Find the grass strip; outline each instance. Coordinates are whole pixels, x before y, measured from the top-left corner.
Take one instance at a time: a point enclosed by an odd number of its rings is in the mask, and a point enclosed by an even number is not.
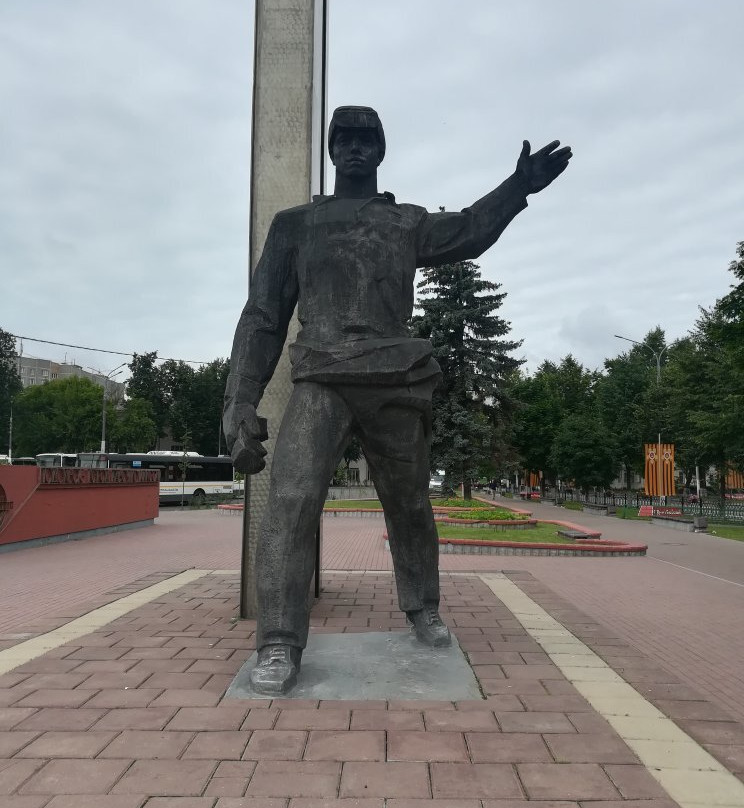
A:
[[[487,528],[475,528],[445,524],[436,524],[440,538],[461,539],[479,541],[488,541],[540,543],[573,544],[572,540],[558,535],[559,526],[549,523],[539,522],[535,527],[521,529],[503,530]]]
[[[381,509],[382,506],[379,500],[327,500],[324,505],[324,508],[330,508],[350,510]]]
[[[717,523],[709,524],[707,532],[712,535],[738,541],[744,541],[744,526]]]

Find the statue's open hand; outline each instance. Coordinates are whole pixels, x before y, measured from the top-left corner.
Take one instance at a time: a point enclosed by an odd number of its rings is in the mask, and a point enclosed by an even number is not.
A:
[[[529,193],[536,193],[545,188],[565,170],[572,155],[571,148],[567,146],[559,149],[560,141],[556,140],[530,155],[530,142],[525,140],[517,165],[517,173],[521,174],[530,187]]]
[[[254,407],[250,405],[244,405],[238,413],[231,407],[227,410],[224,424],[226,441],[229,448],[235,469],[246,474],[256,474],[266,467],[264,457],[268,453],[261,443],[268,439],[267,424],[266,419],[258,416]]]

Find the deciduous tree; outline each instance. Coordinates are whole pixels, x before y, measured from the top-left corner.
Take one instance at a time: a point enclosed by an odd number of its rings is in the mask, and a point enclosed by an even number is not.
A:
[[[597,376],[582,366],[570,353],[558,364],[548,361],[543,362],[532,376],[519,376],[514,380],[511,392],[518,404],[514,436],[517,451],[522,460],[522,467],[531,472],[543,471],[543,480],[555,482],[559,473],[554,463],[553,444],[564,419],[571,415],[582,412],[592,404]]]
[[[167,393],[160,367],[156,365],[157,359],[157,352],[150,352],[142,354],[134,354],[132,361],[128,366],[131,374],[126,383],[126,390],[129,397],[143,400],[149,403],[151,408],[151,415],[157,431],[156,439],[164,436],[168,425],[168,410]]]
[[[72,376],[68,378],[26,388],[15,398],[14,417],[14,435],[17,439],[17,454],[33,456],[43,452],[67,452],[74,453],[97,449],[100,442],[102,419],[102,388],[86,378]],[[114,424],[116,416],[113,404],[107,401],[107,420]]]
[[[615,477],[618,466],[616,451],[611,434],[596,414],[585,408],[582,412],[568,415],[563,419],[553,442],[552,451],[552,463],[563,480],[571,480],[586,493],[591,488],[607,488]]]

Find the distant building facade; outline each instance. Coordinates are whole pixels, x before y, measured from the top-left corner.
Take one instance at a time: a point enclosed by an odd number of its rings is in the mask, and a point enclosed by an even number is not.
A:
[[[24,388],[74,376],[86,378],[102,387],[106,386],[110,399],[123,398],[125,386],[123,383],[107,380],[104,375],[88,371],[75,364],[61,363],[46,359],[20,356],[17,361],[18,373]]]

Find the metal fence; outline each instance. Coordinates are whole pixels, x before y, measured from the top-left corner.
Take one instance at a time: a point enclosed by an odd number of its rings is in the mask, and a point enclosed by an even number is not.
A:
[[[679,507],[683,514],[707,516],[710,521],[719,522],[744,523],[744,502],[735,502],[727,501],[723,506],[718,499],[709,498],[698,501],[691,501],[678,497],[650,497],[638,492],[592,493],[585,495],[580,492],[568,492],[564,490],[551,492],[548,496],[559,504],[565,501],[572,501],[592,505],[637,508],[650,505],[658,507]]]

